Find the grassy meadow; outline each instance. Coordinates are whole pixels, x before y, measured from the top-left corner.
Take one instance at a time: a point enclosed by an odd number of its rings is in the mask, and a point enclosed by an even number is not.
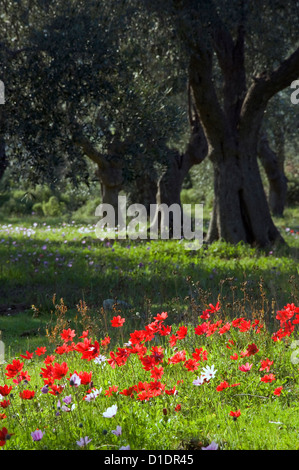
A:
[[[219,242],[196,251],[186,251],[178,241],[96,240],[94,219],[84,221],[31,216],[2,218],[0,228],[0,330],[5,349],[5,359],[0,369],[0,444],[2,423],[11,438],[2,438],[2,448],[13,449],[142,449],[185,450],[200,449],[213,443],[220,449],[298,449],[299,421],[298,406],[299,374],[293,344],[298,336],[295,318],[299,304],[299,210],[288,208],[283,219],[275,219],[287,244],[265,252],[243,245],[233,246]],[[287,304],[293,304],[294,331],[277,341],[272,336],[282,326],[276,316]],[[70,386],[70,377],[74,375],[82,378],[79,386]],[[113,309],[103,308],[103,302],[111,298],[115,303]],[[202,323],[214,330],[196,330]],[[135,331],[143,337],[132,344]],[[113,324],[113,319],[124,319],[120,325]],[[32,434],[38,429],[42,431],[42,437]],[[98,354],[84,356],[91,349]],[[115,304],[118,300],[126,302],[125,306]],[[205,213],[205,228],[209,218]],[[240,329],[238,321],[246,326]]]

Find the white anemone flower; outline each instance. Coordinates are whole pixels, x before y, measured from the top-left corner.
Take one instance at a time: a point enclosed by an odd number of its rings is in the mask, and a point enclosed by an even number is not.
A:
[[[116,415],[117,411],[117,405],[112,405],[112,406],[107,408],[107,410],[103,413],[103,417],[110,418],[114,417]]]
[[[207,380],[208,382],[211,379],[215,377],[217,370],[215,370],[215,366],[213,364],[210,368],[210,366],[205,366],[207,367],[203,368],[201,376],[202,378]]]

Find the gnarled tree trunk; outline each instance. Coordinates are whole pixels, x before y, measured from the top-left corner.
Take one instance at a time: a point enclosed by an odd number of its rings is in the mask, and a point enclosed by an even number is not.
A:
[[[283,161],[279,160],[275,152],[271,149],[266,135],[265,134],[261,136],[259,141],[258,154],[267,176],[269,184],[269,195],[268,200],[270,209],[273,215],[280,217],[283,216],[287,193],[287,178],[285,175]]]
[[[257,164],[258,144],[264,113],[270,98],[286,87],[296,78],[299,68],[299,48],[275,70],[270,73],[264,73],[254,78],[252,85],[247,89],[245,70],[244,47],[245,30],[241,20],[236,39],[234,39],[223,23],[211,1],[211,13],[216,18],[211,28],[211,41],[205,40],[203,36],[197,35],[195,40],[186,27],[184,34],[189,38],[192,52],[190,59],[189,74],[194,100],[209,147],[209,155],[213,164],[215,197],[212,216],[207,237],[208,242],[221,239],[234,243],[245,242],[264,247],[283,240],[271,217],[269,207]],[[223,104],[219,101],[213,81],[213,64],[214,52],[216,52],[224,83],[223,92]]]

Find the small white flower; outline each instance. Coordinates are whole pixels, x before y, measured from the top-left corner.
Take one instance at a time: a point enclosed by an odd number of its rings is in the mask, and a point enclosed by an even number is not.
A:
[[[122,430],[121,426],[117,426],[116,429],[117,430],[113,430],[111,431],[114,435],[119,436],[122,434]]]
[[[95,400],[98,397],[102,390],[102,388],[98,389],[96,389],[91,392],[90,393],[86,395],[85,400],[85,401],[90,402],[91,400]]]
[[[202,385],[204,382],[204,380],[202,376],[201,377],[197,377],[197,379],[193,381],[193,385],[198,386]]]
[[[112,406],[107,408],[107,410],[103,413],[103,417],[110,418],[114,417],[116,415],[117,411],[117,405],[112,405]]]
[[[201,378],[208,380],[209,380],[215,377],[217,370],[215,370],[215,366],[213,364],[210,368],[210,366],[206,366],[202,371]]]
[[[103,362],[104,364],[107,360],[107,358],[103,355],[98,355],[94,360],[95,363],[98,364],[102,364],[103,366]]]

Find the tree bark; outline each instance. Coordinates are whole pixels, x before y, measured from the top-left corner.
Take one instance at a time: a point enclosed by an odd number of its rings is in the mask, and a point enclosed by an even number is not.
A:
[[[273,215],[280,217],[283,216],[287,193],[287,179],[284,173],[283,162],[280,162],[276,154],[271,148],[266,135],[265,134],[260,137],[258,151],[260,160],[265,170],[269,183],[269,193],[268,200],[270,209]]]

